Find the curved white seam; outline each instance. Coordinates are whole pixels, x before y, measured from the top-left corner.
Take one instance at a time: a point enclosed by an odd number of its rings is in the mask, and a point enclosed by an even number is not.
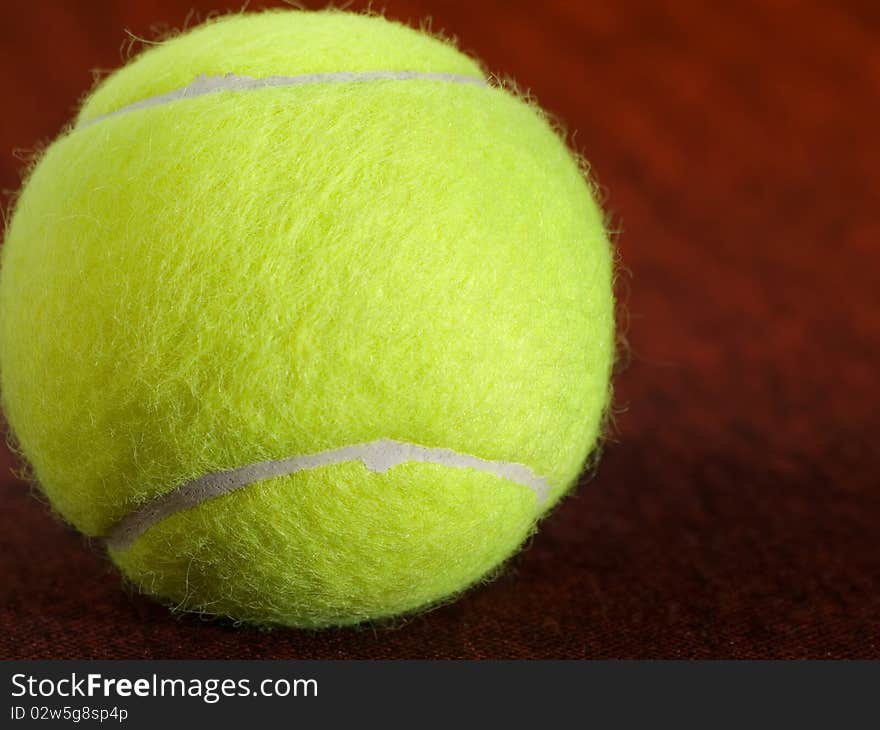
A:
[[[258,78],[230,73],[218,76],[199,75],[188,85],[134,102],[118,109],[81,122],[75,129],[83,129],[110,118],[130,112],[223,91],[248,91],[274,87],[282,87],[312,84],[341,83],[357,83],[386,80],[392,81],[425,80],[459,84],[488,85],[485,79],[444,72],[396,71],[370,71],[366,72],[333,72],[288,76],[271,76]]]
[[[230,470],[211,473],[186,483],[168,493],[158,496],[124,517],[110,532],[105,541],[111,548],[121,550],[131,546],[138,537],[155,524],[175,513],[195,507],[205,501],[237,490],[259,481],[292,474],[302,471],[346,462],[361,461],[368,470],[381,473],[406,462],[430,463],[455,468],[465,468],[485,472],[528,488],[534,492],[539,505],[544,503],[551,489],[549,481],[535,474],[529,467],[517,463],[488,460],[444,448],[434,448],[388,439],[374,441],[326,450],[318,453],[262,462]]]

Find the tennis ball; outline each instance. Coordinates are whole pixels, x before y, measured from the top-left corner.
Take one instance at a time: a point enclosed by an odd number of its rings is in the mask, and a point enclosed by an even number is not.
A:
[[[613,356],[612,258],[601,214],[581,166],[538,108],[485,77],[478,64],[445,42],[382,18],[337,12],[283,11],[222,17],[146,51],[100,84],[83,105],[74,124],[49,147],[29,175],[8,225],[0,282],[0,361],[4,407],[17,444],[56,511],[86,535],[106,538],[111,559],[136,586],[178,608],[256,623],[322,627],[397,615],[445,600],[488,575],[520,546],[543,514],[571,487],[600,438]]]

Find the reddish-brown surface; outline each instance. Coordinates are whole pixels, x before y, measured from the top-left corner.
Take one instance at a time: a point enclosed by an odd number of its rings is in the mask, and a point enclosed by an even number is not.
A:
[[[2,454],[0,529],[0,657],[284,658],[373,657],[880,657],[880,406],[878,402],[880,245],[880,12],[874,2],[591,2],[463,2],[387,0],[388,16],[416,21],[429,14],[495,71],[515,77],[577,132],[576,142],[592,162],[622,233],[619,242],[632,364],[617,381],[618,429],[596,478],[557,511],[502,578],[446,607],[386,629],[266,633],[170,615],[164,608],[124,590],[109,561],[59,522],[9,473],[12,457]],[[157,0],[81,3],[47,0],[37,3],[5,3],[0,11],[0,78],[6,103],[0,140],[1,188],[16,189],[20,164],[10,153],[54,136],[91,82],[89,69],[118,66],[125,28],[147,37],[156,21],[182,26],[191,5],[203,12],[229,1]]]

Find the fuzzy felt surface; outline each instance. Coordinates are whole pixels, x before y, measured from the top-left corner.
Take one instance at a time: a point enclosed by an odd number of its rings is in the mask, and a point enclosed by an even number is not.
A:
[[[528,466],[552,484],[551,506],[574,481],[600,435],[614,347],[611,254],[599,210],[578,162],[539,112],[504,89],[423,80],[363,82],[222,92],[126,113],[65,134],[47,150],[20,195],[9,227],[0,274],[0,360],[4,408],[18,443],[54,507],[86,535],[104,535],[137,505],[210,472],[384,437]],[[113,559],[137,585],[184,608],[260,622],[318,626],[392,615],[440,601],[488,573],[519,546],[540,514],[532,491],[489,475],[409,463],[375,475],[357,464],[344,464],[259,483],[166,519]],[[409,69],[480,74],[477,65],[440,41],[378,18],[292,12],[222,20],[150,51],[107,80],[83,106],[81,121],[187,84],[198,74],[289,74],[321,71]]]

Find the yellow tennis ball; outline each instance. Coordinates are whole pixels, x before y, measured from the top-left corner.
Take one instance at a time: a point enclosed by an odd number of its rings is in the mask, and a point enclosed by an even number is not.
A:
[[[104,81],[86,101],[73,125],[48,149],[26,181],[8,228],[0,281],[0,360],[5,411],[21,450],[55,509],[86,535],[107,538],[111,558],[136,585],[179,608],[267,624],[323,627],[395,615],[439,602],[481,579],[512,554],[576,478],[600,437],[613,355],[612,258],[601,214],[578,162],[537,107],[487,79],[478,64],[443,41],[381,18],[338,12],[285,11],[224,17],[150,49]]]

